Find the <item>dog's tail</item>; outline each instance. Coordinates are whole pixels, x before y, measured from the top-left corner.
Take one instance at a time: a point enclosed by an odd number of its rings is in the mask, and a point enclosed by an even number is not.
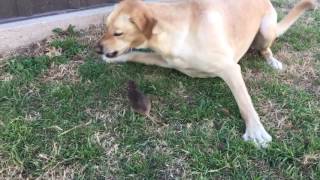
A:
[[[316,6],[316,0],[301,0],[298,4],[294,6],[294,7],[284,19],[280,21],[277,25],[277,37],[278,37],[285,33],[294,22],[307,10],[314,9]]]

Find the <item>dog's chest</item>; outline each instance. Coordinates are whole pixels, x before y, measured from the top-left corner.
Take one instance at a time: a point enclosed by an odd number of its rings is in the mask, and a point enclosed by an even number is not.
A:
[[[177,70],[192,77],[199,77],[203,78],[208,77],[214,77],[216,70],[218,66],[219,62],[213,62],[212,59],[207,57],[207,50],[201,49],[202,45],[197,38],[190,35],[187,31],[182,28],[181,33],[177,34],[170,39],[175,41],[171,41],[167,38],[170,43],[161,43],[166,44],[165,48],[160,49],[160,53],[166,61],[166,62],[169,67]]]
[[[166,60],[169,67],[177,70],[191,77],[205,78],[209,77],[213,77],[216,75],[212,72],[208,72],[205,68],[203,68],[196,63],[201,63],[196,60],[197,59],[190,59],[188,58],[187,60],[182,58],[172,57],[167,57]]]

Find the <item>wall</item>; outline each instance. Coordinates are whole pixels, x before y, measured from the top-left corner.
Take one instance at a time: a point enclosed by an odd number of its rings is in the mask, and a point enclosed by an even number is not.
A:
[[[116,2],[116,0],[0,0],[0,22],[4,22],[8,20],[8,19],[25,17],[51,12],[65,10],[85,8],[93,6],[107,4]]]

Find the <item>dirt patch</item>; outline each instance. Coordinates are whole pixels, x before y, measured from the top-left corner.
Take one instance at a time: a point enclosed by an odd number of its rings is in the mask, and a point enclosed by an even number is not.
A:
[[[320,151],[319,153],[307,154],[304,155],[301,160],[301,163],[305,166],[318,164],[320,160]]]
[[[7,73],[3,74],[0,74],[0,81],[10,81],[14,78],[13,77],[11,74]]]
[[[41,119],[41,114],[39,112],[35,111],[33,111],[29,112],[28,114],[26,114],[24,119],[27,121],[31,122],[34,121]]]
[[[104,151],[105,156],[104,163],[106,165],[106,169],[102,170],[105,172],[106,170],[109,174],[112,173],[116,173],[119,169],[119,160],[117,155],[119,147],[118,141],[117,140],[116,135],[109,132],[98,132],[94,134],[93,134],[91,138],[92,142],[93,142],[100,146]]]
[[[264,125],[270,129],[274,129],[274,134],[278,140],[279,139],[285,138],[287,130],[288,130],[292,131],[294,127],[290,121],[289,118],[290,113],[289,110],[285,109],[282,105],[272,101],[273,100],[268,100],[270,101],[260,101],[258,106],[259,114]]]
[[[12,179],[21,180],[25,179],[24,174],[23,176],[23,171],[20,167],[14,166],[10,166],[5,163],[1,163],[0,166],[5,168],[1,168],[0,171],[0,179]]]
[[[287,65],[285,72],[281,74],[280,79],[286,84],[290,85],[294,85],[302,89],[313,92],[314,94],[319,95],[320,89],[319,85],[315,84],[315,81],[320,78],[316,71],[316,65],[317,61],[312,50],[305,51],[301,52],[297,52],[293,50],[288,46],[284,46],[276,55],[276,57]]]
[[[179,158],[177,159],[173,159],[167,164],[166,165],[164,170],[160,170],[160,175],[159,179],[176,179],[176,177],[180,177],[182,179],[186,179],[188,178],[188,174],[191,174],[191,172],[187,171],[191,169],[186,161],[187,161],[186,158]]]
[[[80,175],[84,173],[85,167],[79,165],[65,166],[61,165],[54,168],[48,170],[39,177],[37,178],[38,180],[53,179],[74,179],[76,174]]]
[[[59,64],[61,65],[52,64],[50,68],[42,75],[41,80],[41,81],[45,82],[49,82],[66,81],[72,83],[76,83],[80,81],[80,76],[78,72],[78,69],[80,65],[84,63],[83,61],[72,61],[67,64]]]
[[[96,42],[100,39],[103,34],[104,30],[104,27],[102,26],[91,26],[87,29],[81,30],[79,34],[78,41],[82,44],[90,45],[88,46],[91,47],[95,46]]]
[[[91,108],[87,108],[85,111],[88,117],[96,121],[101,121],[107,123],[112,123],[119,119],[119,117],[124,117],[126,113],[127,109],[123,103],[123,99],[120,99],[120,97],[118,101],[115,97],[114,99],[110,100],[108,106],[104,108],[94,108],[96,109]],[[104,102],[99,101],[98,103],[99,103],[98,107],[101,107],[103,103]]]

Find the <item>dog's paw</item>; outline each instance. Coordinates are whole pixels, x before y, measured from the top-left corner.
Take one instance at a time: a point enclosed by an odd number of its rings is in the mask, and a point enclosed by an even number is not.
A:
[[[275,69],[279,70],[283,70],[283,64],[278,60],[273,57],[272,57],[267,60],[267,61],[270,66]]]
[[[123,55],[118,57],[113,58],[109,58],[104,55],[102,55],[102,60],[107,63],[120,63],[125,62],[127,61],[129,57],[127,55]]]
[[[260,147],[264,148],[268,147],[268,145],[272,140],[272,138],[267,132],[262,125],[260,125],[256,127],[247,128],[245,134],[243,135],[243,139],[246,141],[250,141],[254,143],[256,146],[260,148]]]
[[[106,57],[105,55],[102,55],[101,58],[104,62],[109,63],[111,63],[111,59]]]

